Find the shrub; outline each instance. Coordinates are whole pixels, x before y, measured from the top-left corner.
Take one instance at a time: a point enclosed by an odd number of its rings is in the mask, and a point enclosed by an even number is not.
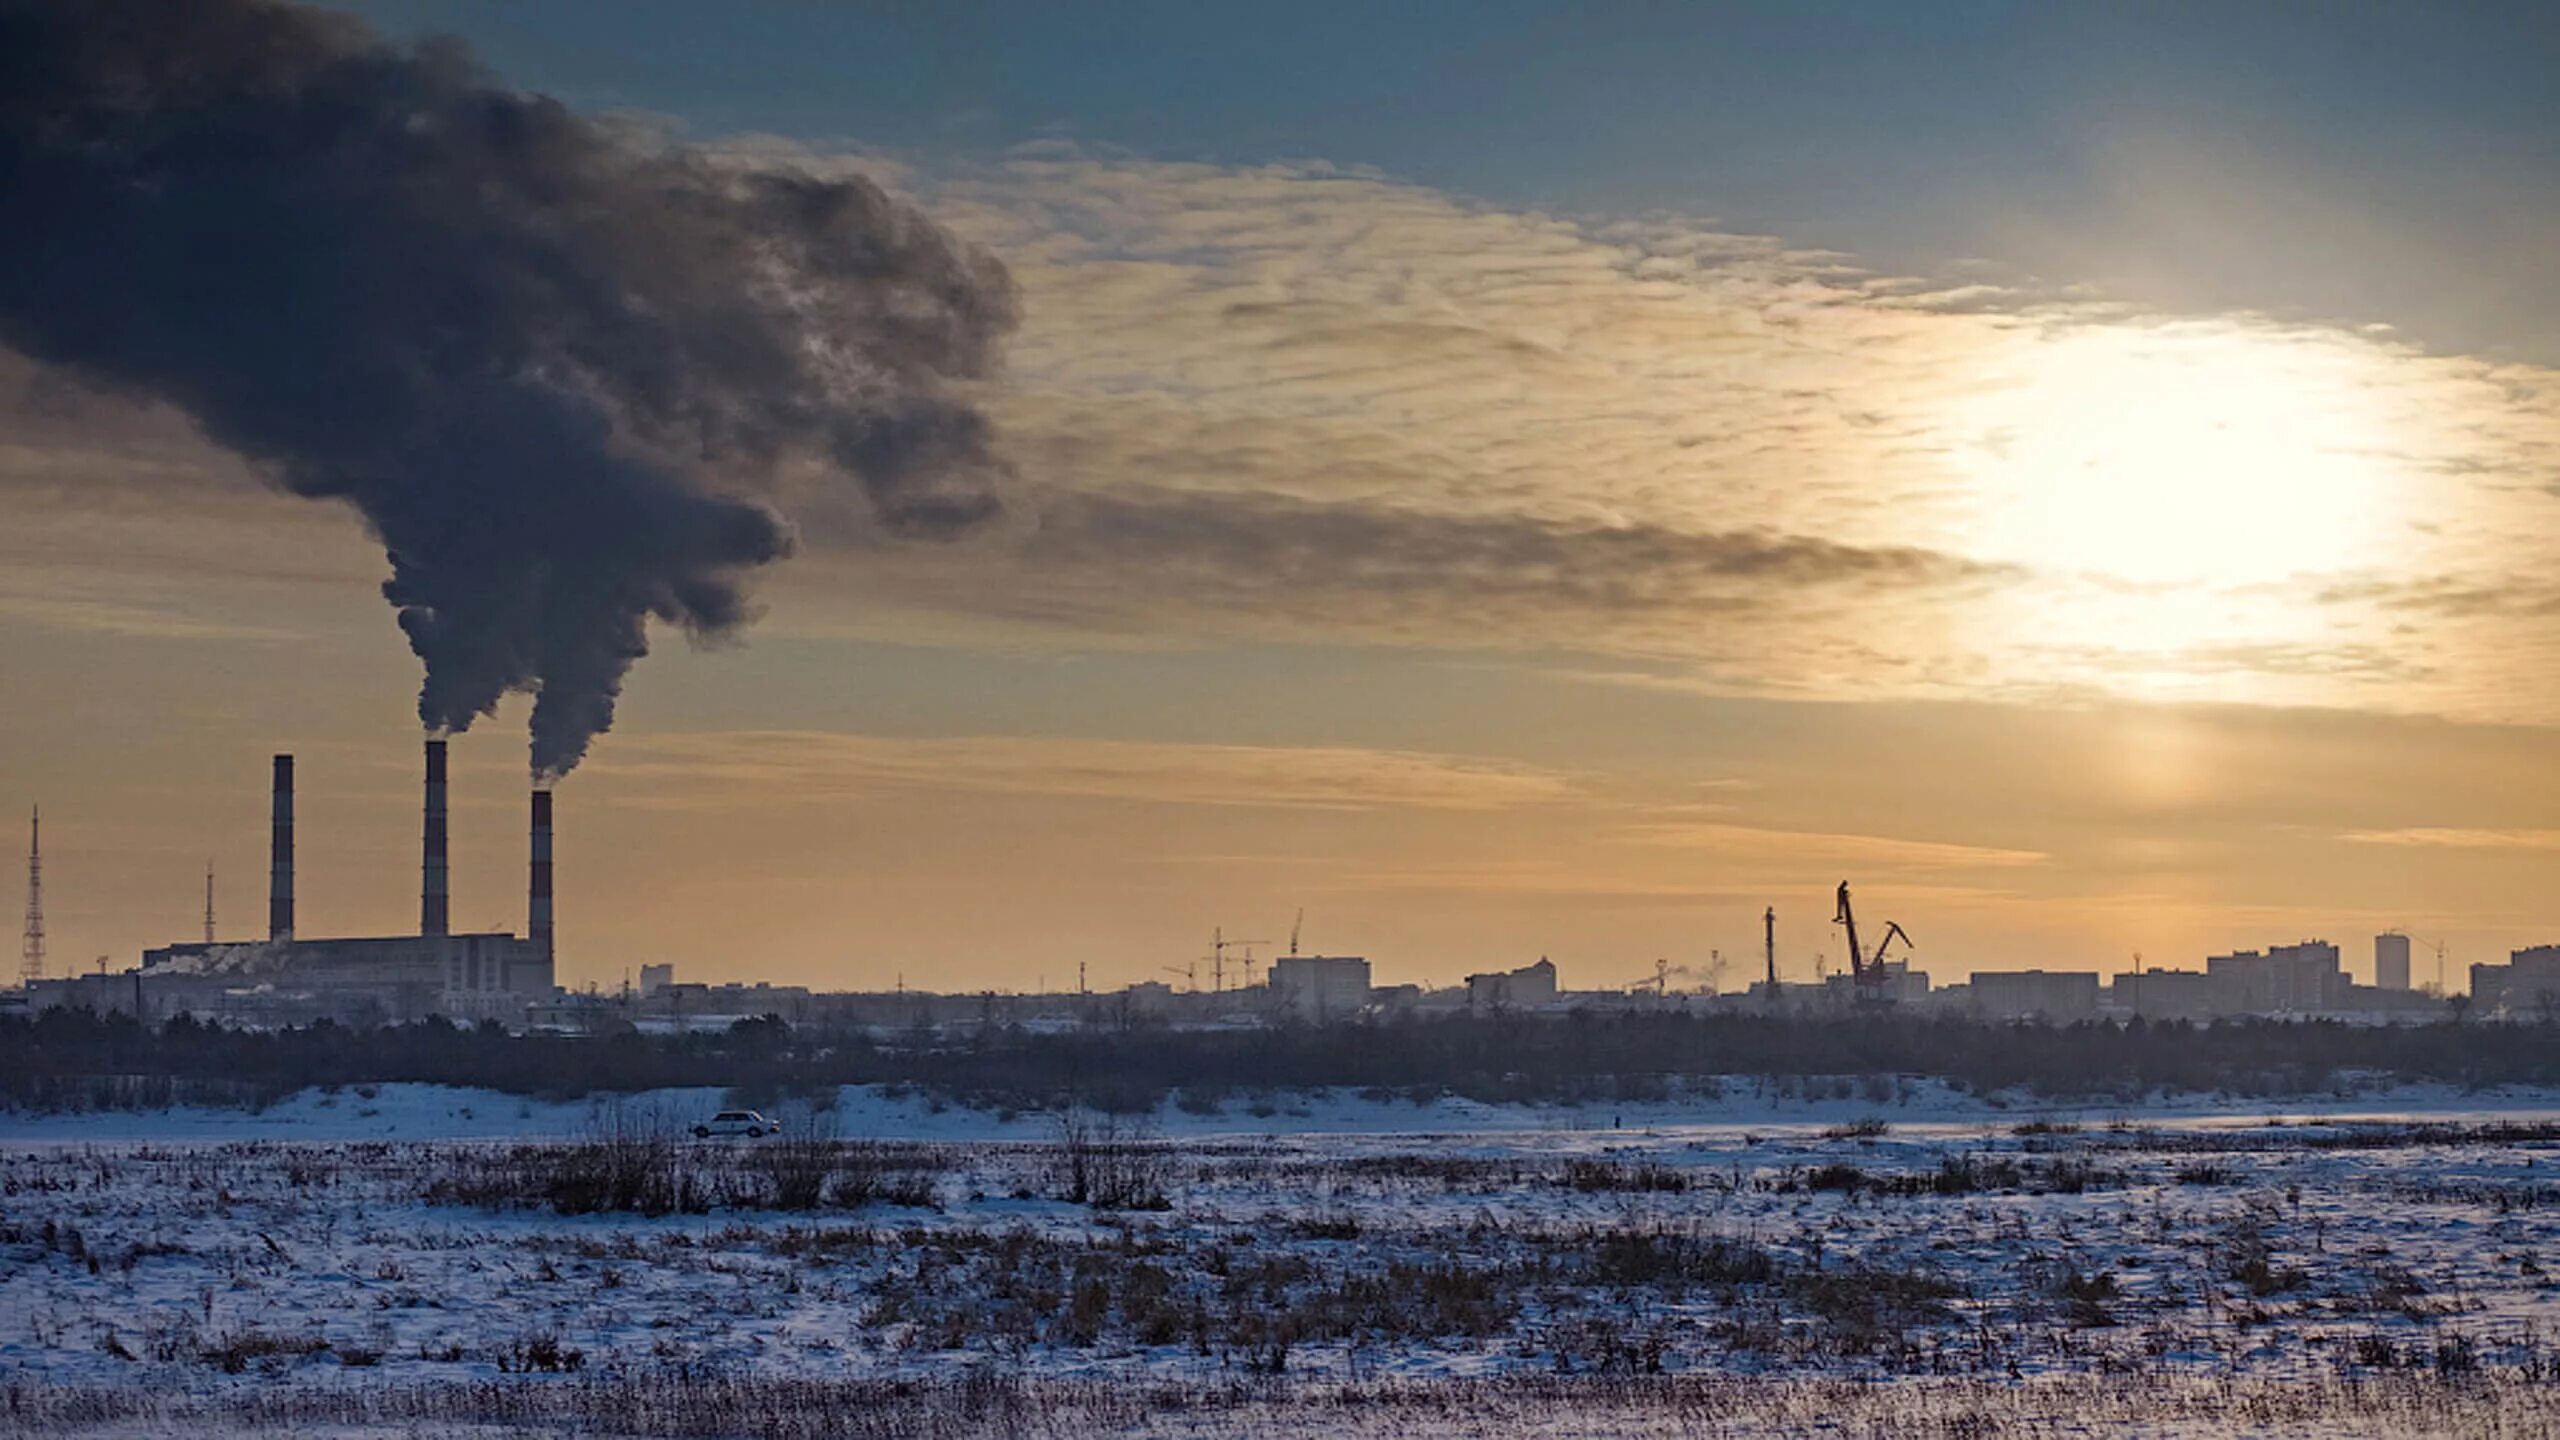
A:
[[[1099,1209],[1161,1210],[1171,1208],[1166,1192],[1171,1166],[1170,1155],[1144,1121],[1132,1122],[1110,1112],[1095,1112],[1076,1106],[1056,1116],[1052,1156],[1054,1173],[1063,1199]]]

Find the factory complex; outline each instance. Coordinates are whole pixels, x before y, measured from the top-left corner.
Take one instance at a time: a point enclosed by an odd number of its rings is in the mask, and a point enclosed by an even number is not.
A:
[[[271,857],[267,932],[263,938],[224,941],[209,930],[201,939],[147,949],[135,970],[52,979],[29,977],[24,988],[30,1008],[69,1007],[138,1014],[154,1023],[181,1014],[226,1023],[269,1027],[325,1019],[353,1025],[409,1022],[434,1016],[524,1028],[534,1007],[556,998],[552,920],[552,793],[540,787],[531,791],[526,934],[452,933],[448,924],[447,745],[441,737],[426,740],[419,928],[415,934],[381,937],[310,937],[297,933],[295,921],[295,770],[293,756],[279,753],[272,762]]]
[[[716,1029],[769,1017],[795,1024],[940,1027],[979,1025],[1316,1025],[1396,1015],[1463,1012],[1529,1015],[1630,1007],[1821,1016],[1892,1012],[2062,1024],[2100,1020],[2209,1021],[2247,1017],[2312,1018],[2367,1024],[2415,1023],[2452,1017],[2536,1019],[2560,1013],[2560,944],[2513,951],[2507,963],[2470,965],[2467,995],[2448,996],[2441,943],[2434,986],[2412,987],[2411,937],[2395,931],[2375,937],[2372,984],[2351,980],[2336,944],[2311,940],[2207,957],[2202,969],[1976,971],[1966,982],[1937,987],[1910,962],[1910,937],[1890,921],[1873,950],[1862,946],[1847,882],[1838,887],[1833,925],[1844,931],[1851,967],[1803,982],[1780,979],[1774,908],[1764,916],[1764,977],[1739,993],[1721,989],[1721,958],[1696,989],[1675,990],[1671,976],[1699,974],[1658,961],[1652,976],[1605,989],[1566,989],[1552,960],[1470,975],[1458,986],[1378,985],[1365,956],[1299,954],[1298,933],[1258,976],[1248,947],[1230,985],[1230,939],[1217,935],[1204,988],[1199,963],[1169,969],[1183,984],[1144,980],[1113,991],[1035,993],[824,992],[787,984],[678,982],[673,963],[647,964],[617,992],[563,990],[555,972],[552,791],[537,785],[528,796],[526,932],[452,932],[450,922],[446,743],[425,740],[418,924],[412,935],[310,937],[296,931],[295,765],[289,753],[272,759],[268,924],[263,938],[225,940],[216,935],[209,895],[202,937],[147,949],[135,968],[53,979],[42,975],[41,837],[30,846],[27,960],[19,990],[0,994],[0,1013],[65,1008],[266,1029],[325,1020],[352,1026],[442,1020],[575,1035]]]

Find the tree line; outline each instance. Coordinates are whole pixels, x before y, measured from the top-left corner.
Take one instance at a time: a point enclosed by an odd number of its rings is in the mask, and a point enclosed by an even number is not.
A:
[[[2322,1092],[2359,1077],[2475,1086],[2560,1083],[2560,1025],[2548,1021],[2363,1027],[2325,1021],[2095,1021],[2063,1026],[1885,1014],[1838,1017],[1585,1011],[1567,1015],[1463,1014],[1257,1030],[1095,1029],[1057,1032],[994,1024],[949,1031],[798,1027],[767,1017],[714,1033],[583,1038],[520,1034],[441,1021],[359,1028],[325,1022],[279,1030],[234,1029],[181,1017],[153,1028],[126,1016],[54,1010],[0,1021],[0,1102],[36,1110],[188,1103],[260,1104],[308,1087],[420,1081],[555,1098],[698,1085],[772,1097],[846,1084],[908,1085],[966,1104],[1029,1110],[1070,1102],[1123,1111],[1290,1089],[1340,1087],[1420,1098],[1449,1093],[1491,1102],[1646,1100],[1736,1079],[1836,1087],[1841,1077],[1930,1077],[1976,1093],[2012,1089],[2056,1097],[2136,1097],[2161,1090],[2270,1095]]]

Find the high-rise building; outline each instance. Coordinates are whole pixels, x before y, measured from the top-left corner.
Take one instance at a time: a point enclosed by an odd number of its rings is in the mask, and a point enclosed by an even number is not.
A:
[[[1287,956],[1274,959],[1269,974],[1270,998],[1277,1009],[1300,1018],[1320,1022],[1349,1017],[1368,1005],[1371,982],[1370,964],[1364,956]]]
[[[2244,951],[2207,957],[2208,974],[2223,987],[2237,1010],[2250,1013],[2309,1012],[2337,1008],[2347,997],[2347,984],[2335,944],[2311,939],[2291,945],[2271,946],[2266,952]]]
[[[2051,972],[2037,969],[2022,971],[1977,971],[1971,975],[1970,1004],[1989,1018],[2012,1019],[2037,1018],[2056,1024],[2094,1018],[2099,1004],[2100,978],[2096,972]]]
[[[2375,986],[2388,990],[2406,990],[2410,988],[2411,964],[2411,940],[2405,933],[2385,932],[2374,938]]]

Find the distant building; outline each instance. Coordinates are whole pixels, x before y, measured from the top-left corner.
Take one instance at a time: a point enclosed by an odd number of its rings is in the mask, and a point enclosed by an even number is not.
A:
[[[1749,1004],[1762,1007],[1803,1007],[1821,1003],[1831,995],[1831,987],[1825,982],[1802,982],[1778,981],[1774,993],[1766,980],[1751,982],[1742,998]]]
[[[1319,1023],[1348,1017],[1364,1009],[1370,1000],[1371,976],[1369,960],[1355,956],[1283,956],[1272,961],[1268,979],[1272,1003],[1279,1013]]]
[[[2026,971],[1973,972],[1968,999],[1972,1008],[1986,1016],[2008,1019],[2039,1019],[2060,1024],[2096,1017],[2100,982],[2096,972]]]
[[[1807,987],[1782,985],[1782,993],[1804,990],[1826,1007],[1839,1008],[1870,1004],[1917,1004],[1929,1001],[1932,991],[1931,977],[1925,972],[1910,969],[1901,962],[1886,962],[1880,979],[1860,984],[1853,973],[1844,972],[1825,975],[1818,985]],[[1765,981],[1752,986],[1753,994],[1765,991]]]
[[[2543,945],[2512,951],[2507,965],[2475,964],[2471,967],[2471,993],[2474,1009],[2483,1013],[2503,1013],[2511,1016],[2532,1017],[2560,1010],[2560,945]]]
[[[701,1030],[723,1028],[738,1021],[772,1016],[792,1023],[811,1019],[813,995],[805,986],[773,985],[767,982],[712,984],[669,981],[643,1001],[637,1020],[643,1029]]]
[[[520,1025],[527,1005],[554,995],[553,961],[547,945],[505,933],[174,944],[145,951],[141,969],[147,1002],[164,1015],[182,1009],[210,1016],[251,1004],[266,1010],[299,996],[310,1013],[349,1021],[404,1022],[439,1014],[465,1022],[492,1019]]]
[[[2232,1011],[2224,983],[2204,971],[2154,970],[2118,975],[2112,985],[2113,1003],[2120,1009],[2146,1019],[2206,1019]]]
[[[675,983],[675,965],[670,962],[659,964],[643,964],[639,971],[639,993],[644,998],[654,995],[663,988]]]
[[[1421,1007],[1425,997],[1424,989],[1417,983],[1406,983],[1397,985],[1373,987],[1370,993],[1370,1005],[1385,1011],[1409,1011]]]
[[[1466,979],[1468,1003],[1471,1008],[1531,1008],[1552,1004],[1558,997],[1557,969],[1550,960],[1543,956],[1536,963],[1509,971],[1469,975]]]
[[[1874,988],[1879,998],[1896,1003],[1915,1004],[1926,1001],[1930,997],[1932,986],[1931,976],[1926,972],[1912,969],[1902,961],[1886,962],[1883,981]]]
[[[2341,1009],[2347,1001],[2347,982],[2336,945],[2312,939],[2292,945],[2273,946],[2263,953],[2254,950],[2207,957],[2208,974],[2226,987],[2225,1002],[2239,1013],[2320,1012]]]
[[[2386,932],[2374,938],[2375,987],[2387,990],[2406,990],[2411,988],[2411,943],[2408,935],[2398,932]]]
[[[628,1032],[634,1028],[623,1004],[617,998],[600,994],[564,992],[552,998],[528,1003],[524,1016],[524,1028],[528,1031],[562,1036],[597,1037]]]

